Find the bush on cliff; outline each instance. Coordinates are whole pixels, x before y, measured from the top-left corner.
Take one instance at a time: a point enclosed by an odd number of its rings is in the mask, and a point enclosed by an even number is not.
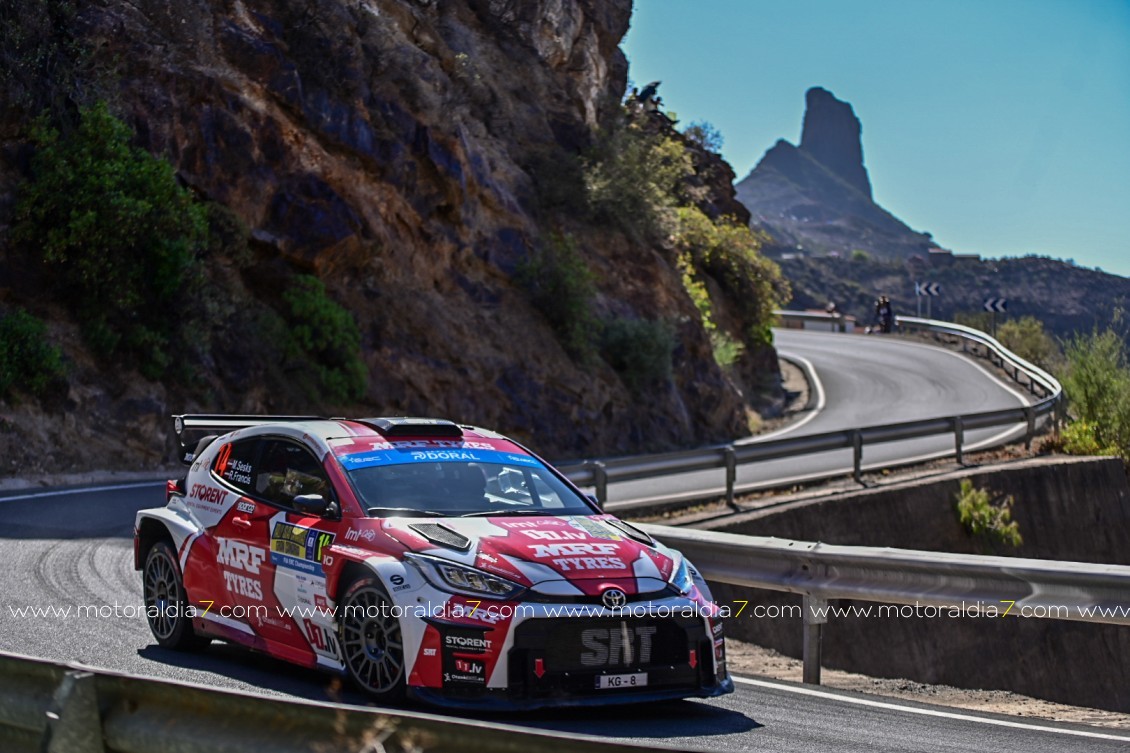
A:
[[[361,340],[359,328],[350,312],[328,297],[323,283],[311,275],[299,275],[282,295],[285,305],[284,318],[289,326],[289,343],[286,355],[316,377],[314,384],[307,385],[313,399],[341,403],[359,400],[364,396],[368,383],[368,370],[361,356]]]
[[[668,381],[672,375],[672,356],[675,345],[675,335],[668,322],[644,319],[614,318],[605,322],[601,338],[601,356],[617,372],[624,383],[633,394],[640,395],[646,389]]]
[[[686,260],[686,266],[694,274],[707,273],[719,284],[738,312],[745,328],[741,335],[744,341],[751,346],[763,346],[772,344],[773,311],[789,298],[789,287],[778,266],[761,255],[759,242],[747,226],[725,220],[713,221],[696,207],[680,207],[677,213],[677,229],[674,235],[676,247]]]
[[[595,219],[618,227],[639,240],[662,238],[670,225],[673,213],[679,202],[679,189],[683,181],[693,173],[693,161],[683,145],[673,138],[646,126],[646,122],[630,116],[630,111],[625,110],[624,116],[613,123],[598,141],[584,161],[584,179],[589,205]]]
[[[179,332],[182,288],[194,264],[195,255],[207,239],[205,210],[176,181],[170,164],[130,145],[131,131],[101,103],[81,112],[78,128],[64,137],[42,119],[33,129],[34,154],[30,179],[20,189],[12,239],[44,272],[58,298],[79,319],[88,345],[103,359],[136,365],[146,377],[161,378],[172,362],[168,347]]]
[[[961,523],[968,533],[991,547],[1000,544],[1013,548],[1019,547],[1022,543],[1017,521],[1011,520],[1011,509],[1014,503],[1013,496],[1008,496],[995,503],[988,491],[974,487],[971,479],[962,479],[956,499],[956,510]]]
[[[533,304],[542,314],[556,333],[561,344],[572,356],[583,360],[591,354],[595,340],[596,320],[591,310],[596,291],[593,276],[582,257],[572,235],[552,234],[547,241],[537,248],[517,267],[517,280],[527,291]]]
[[[52,381],[62,376],[64,370],[60,350],[47,341],[47,329],[44,323],[22,309],[16,309],[0,314],[0,398],[9,395],[14,391],[22,391],[35,395],[43,394]]]

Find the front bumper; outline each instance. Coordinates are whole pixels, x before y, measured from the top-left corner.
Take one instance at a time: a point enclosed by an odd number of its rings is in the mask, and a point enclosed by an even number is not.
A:
[[[408,686],[409,695],[421,701],[456,708],[507,710],[586,705],[622,704],[694,697],[711,697],[733,692],[733,683],[726,670],[721,622],[701,616],[618,616],[603,613],[582,617],[544,617],[515,621],[502,648],[489,684],[454,672],[455,666],[478,668],[459,652],[441,656],[446,669],[440,687]],[[643,685],[601,688],[601,676],[632,676]],[[432,627],[442,635],[467,635],[467,624],[432,622]]]

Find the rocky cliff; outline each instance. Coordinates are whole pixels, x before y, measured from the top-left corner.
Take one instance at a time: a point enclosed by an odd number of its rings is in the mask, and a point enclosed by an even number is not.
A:
[[[829,91],[815,86],[806,93],[806,107],[802,129],[800,150],[813,158],[868,199],[872,198],[870,180],[864,165],[861,139],[862,127],[850,104],[836,99]]]
[[[39,34],[53,64],[39,65],[14,42],[5,48],[4,107],[0,109],[0,307],[21,306],[46,319],[68,362],[67,384],[43,401],[8,402],[0,432],[7,474],[102,464],[135,467],[160,461],[170,411],[320,411],[437,415],[498,428],[555,457],[638,451],[701,443],[739,435],[777,369],[771,348],[750,349],[741,373],[754,375],[744,383],[721,370],[668,248],[563,210],[547,198],[566,185],[581,158],[621,108],[628,66],[618,46],[632,13],[630,0],[461,0],[196,0],[186,3],[56,0],[27,7],[58,6],[54,17],[25,22],[24,38]],[[19,254],[4,241],[18,192],[29,171],[28,121],[42,106],[69,112],[100,98],[133,129],[135,144],[168,160],[199,201],[225,208],[249,239],[238,253],[215,242],[201,260],[204,292],[168,304],[200,318],[197,350],[174,353],[185,379],[156,381],[116,368],[90,351],[64,301],[54,300],[34,252]],[[665,322],[673,329],[674,364],[670,378],[640,394],[604,359],[570,354],[517,280],[534,252],[564,235],[573,241],[596,286],[592,307],[597,315]],[[272,319],[287,281],[299,274],[315,275],[358,323],[368,386],[359,402],[331,407],[295,389],[297,367],[267,343],[263,322]],[[695,154],[702,206],[736,208],[727,165],[703,152]]]
[[[903,259],[913,254],[923,254],[932,246],[930,236],[915,232],[873,201],[869,176],[864,165],[861,141],[861,125],[851,106],[819,86],[808,91],[800,147],[781,139],[768,151],[751,173],[736,185],[738,198],[750,211],[753,225],[772,235],[776,251],[820,256],[831,255],[847,256],[857,249],[879,257]]]

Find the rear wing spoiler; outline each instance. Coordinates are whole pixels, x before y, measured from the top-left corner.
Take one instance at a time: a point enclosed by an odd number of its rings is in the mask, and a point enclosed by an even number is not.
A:
[[[232,415],[228,414],[183,414],[172,416],[179,459],[185,465],[191,465],[200,452],[218,436],[242,428],[272,423],[295,422],[325,419],[319,416]]]
[[[173,416],[175,437],[181,462],[186,465],[191,465],[203,450],[218,436],[238,429],[267,424],[278,423],[345,419],[316,416],[234,415],[224,414],[183,414]],[[431,437],[458,438],[463,436],[463,428],[449,420],[418,417],[393,417],[351,419],[373,428],[385,437]]]

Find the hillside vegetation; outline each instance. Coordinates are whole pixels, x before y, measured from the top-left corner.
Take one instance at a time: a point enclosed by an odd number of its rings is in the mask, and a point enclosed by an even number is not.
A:
[[[705,140],[684,136],[649,102],[625,98],[628,65],[618,46],[631,17],[629,0],[522,3],[296,0],[198,4],[189,9],[150,3],[15,0],[0,9],[0,437],[5,473],[150,466],[166,458],[167,414],[175,412],[433,414],[501,429],[556,458],[655,450],[734,438],[780,402],[779,376],[769,334],[769,312],[787,298],[787,287],[746,226],[748,214],[734,198],[733,173]]]

